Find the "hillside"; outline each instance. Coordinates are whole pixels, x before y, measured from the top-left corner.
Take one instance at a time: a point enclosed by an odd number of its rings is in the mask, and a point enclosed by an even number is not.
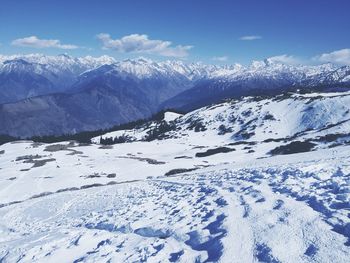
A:
[[[93,144],[80,144],[76,142],[64,142],[49,144],[20,141],[0,145],[0,216],[4,219],[0,224],[0,258],[8,263],[19,260],[50,261],[63,256],[70,261],[95,261],[113,259],[127,262],[164,260],[184,262],[192,261],[207,262],[238,262],[243,258],[251,261],[274,262],[347,262],[349,257],[349,157],[349,111],[350,93],[314,93],[310,94],[286,94],[272,98],[248,97],[241,100],[232,100],[198,109],[184,115],[167,112],[164,119],[141,124],[133,129],[116,131],[93,138]]]

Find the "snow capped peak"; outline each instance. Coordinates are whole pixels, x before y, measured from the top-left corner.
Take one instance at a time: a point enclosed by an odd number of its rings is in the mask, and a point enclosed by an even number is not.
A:
[[[109,64],[114,63],[117,61],[113,58],[105,55],[100,57],[94,57],[90,56],[82,57],[77,57],[77,58],[70,56],[67,54],[62,54],[55,56],[51,56],[35,53],[31,54],[21,55],[22,54],[8,56],[4,55],[0,55],[0,63],[4,63],[5,61],[16,60],[20,59],[29,63],[39,64],[57,67],[64,68],[71,66],[77,66],[86,68],[91,68],[99,66],[105,64]]]
[[[336,70],[338,67],[333,64],[329,62],[327,63],[326,63],[319,65],[318,65],[314,67],[320,70],[326,70],[330,71],[332,70]]]
[[[66,79],[71,79],[67,82],[67,86],[76,80],[79,75],[96,70],[92,75],[110,73],[118,76],[139,79],[162,78],[175,79],[178,83],[185,82],[194,82],[200,80],[217,80],[225,82],[257,80],[259,79],[272,80],[276,80],[287,85],[306,83],[313,85],[320,83],[340,82],[348,82],[350,73],[349,67],[338,67],[329,63],[315,66],[299,65],[290,65],[282,62],[275,57],[266,59],[262,61],[254,61],[247,67],[237,64],[221,66],[215,65],[208,65],[200,62],[194,63],[187,63],[182,60],[169,60],[158,62],[143,57],[118,61],[112,57],[106,55],[98,57],[87,56],[83,57],[73,57],[66,54],[61,54],[57,56],[51,56],[35,53],[37,54],[17,55],[0,55],[0,70],[4,68],[7,62],[7,70],[30,70],[39,74],[46,74],[50,80],[55,81],[62,81],[59,79],[55,80],[54,75],[60,76],[64,75]],[[99,68],[104,65],[109,65],[112,67],[107,67]]]
[[[220,78],[225,77],[223,78],[231,77],[231,78],[245,71],[247,69],[242,65],[237,63],[235,64],[230,66],[216,67],[213,71],[211,75],[215,78]]]
[[[121,61],[117,61],[109,60],[107,64],[113,64],[114,72],[120,76],[126,75],[142,79],[143,78],[157,77],[162,76],[175,77],[175,76],[188,78],[186,79],[190,80],[194,80],[200,78],[206,77],[210,77],[219,68],[216,66],[206,65],[199,63],[185,63],[182,61],[168,60],[160,62],[153,61],[146,58],[141,57],[136,59],[126,59]]]
[[[119,74],[124,75],[122,74],[133,75],[138,78],[149,77],[150,77],[156,73],[158,69],[158,64],[155,64],[151,61],[140,58],[138,59],[128,59],[118,62],[117,61],[114,65],[115,67],[115,71]]]
[[[159,62],[141,57],[136,59],[128,59],[116,62],[114,59],[106,58],[103,64],[113,65],[113,73],[121,77],[129,77],[138,79],[155,78],[170,78],[188,81],[208,80],[211,79],[227,82],[236,81],[245,81],[262,79],[271,80],[277,80],[288,85],[307,83],[317,83],[321,81],[328,80],[337,81],[341,79],[348,81],[349,70],[346,68],[342,70],[340,74],[333,73],[340,68],[331,64],[327,64],[315,66],[298,65],[290,65],[282,63],[273,59],[266,59],[262,61],[254,61],[247,67],[240,64],[227,65],[223,66],[212,65],[208,65],[201,63],[187,63],[183,61],[169,60]],[[330,78],[329,74],[334,74]]]
[[[116,61],[113,57],[112,57],[105,55],[98,57],[87,56],[79,58],[78,57],[78,61],[82,64],[89,65],[93,68],[93,67],[97,67],[103,65],[109,65],[117,62]]]

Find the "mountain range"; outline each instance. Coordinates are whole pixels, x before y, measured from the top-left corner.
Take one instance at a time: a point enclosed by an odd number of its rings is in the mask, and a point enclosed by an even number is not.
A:
[[[321,91],[347,91],[350,86],[350,66],[339,67],[330,63],[316,66],[293,66],[274,62],[269,59],[262,61],[255,61],[249,66],[236,65],[228,66],[207,65],[200,63],[186,63],[182,61],[171,61],[157,62],[142,58],[133,60],[116,61],[113,57],[103,56],[98,58],[90,57],[75,58],[67,55],[49,56],[34,54],[28,55],[0,56],[0,133],[24,138],[36,135],[51,135],[75,133],[81,131],[103,129],[116,125],[148,117],[160,110],[170,108],[188,111],[229,98],[238,98],[251,95],[264,96],[276,95],[290,91],[294,92]]]

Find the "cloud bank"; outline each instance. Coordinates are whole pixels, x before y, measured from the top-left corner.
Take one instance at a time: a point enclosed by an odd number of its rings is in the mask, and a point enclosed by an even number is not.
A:
[[[313,58],[314,61],[323,62],[329,62],[340,65],[350,65],[350,49],[340,49],[342,50],[338,50],[328,53],[324,53],[320,55]]]
[[[69,49],[77,49],[78,47],[79,46],[68,44],[61,44],[60,40],[48,39],[40,39],[36,36],[28,36],[30,37],[21,38],[14,40],[10,43],[14,46],[26,47],[37,48],[55,48],[68,50]]]
[[[291,55],[283,54],[284,55],[274,56],[267,59],[270,61],[276,63],[280,63],[290,65],[298,65],[304,63],[300,60],[302,59],[296,58],[297,57]]]
[[[170,41],[156,40],[149,39],[148,35],[142,34],[133,34],[125,36],[119,39],[112,39],[110,35],[105,33],[97,34],[97,37],[102,43],[104,49],[110,49],[125,53],[141,53],[157,55],[168,57],[179,57],[177,58],[185,57],[189,55],[188,51],[194,46],[185,46],[179,45],[174,47]]]

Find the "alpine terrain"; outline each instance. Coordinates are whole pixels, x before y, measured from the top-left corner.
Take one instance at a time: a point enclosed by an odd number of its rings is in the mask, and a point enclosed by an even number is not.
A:
[[[75,141],[48,143],[26,140],[9,142],[0,147],[0,262],[272,262],[349,262],[350,254],[350,133],[350,92],[315,92],[308,93],[289,92],[274,96],[247,96],[209,105],[184,114],[167,111],[149,120],[132,124],[126,129],[119,128],[90,138],[90,143]],[[82,74],[81,84],[92,72]],[[113,81],[116,66],[109,70]]]
[[[137,1],[125,0],[112,1],[84,0],[34,1],[0,0],[0,263],[337,263],[350,263],[350,0],[317,1],[275,0],[166,1],[158,0]]]
[[[329,63],[316,66],[293,66],[279,63],[271,59],[253,62],[250,66],[235,65],[231,66],[219,66],[173,61],[156,62],[143,58],[132,60],[117,61],[111,57],[104,56],[96,58],[90,56],[77,58],[66,55],[52,56],[32,54],[30,55],[0,56],[0,133],[22,138],[36,136],[70,134],[77,132],[111,128],[113,126],[147,118],[163,109],[174,109],[186,112],[214,103],[218,103],[227,98],[240,98],[244,96],[274,96],[289,91],[316,92],[345,91],[350,89],[350,66],[337,66]]]

